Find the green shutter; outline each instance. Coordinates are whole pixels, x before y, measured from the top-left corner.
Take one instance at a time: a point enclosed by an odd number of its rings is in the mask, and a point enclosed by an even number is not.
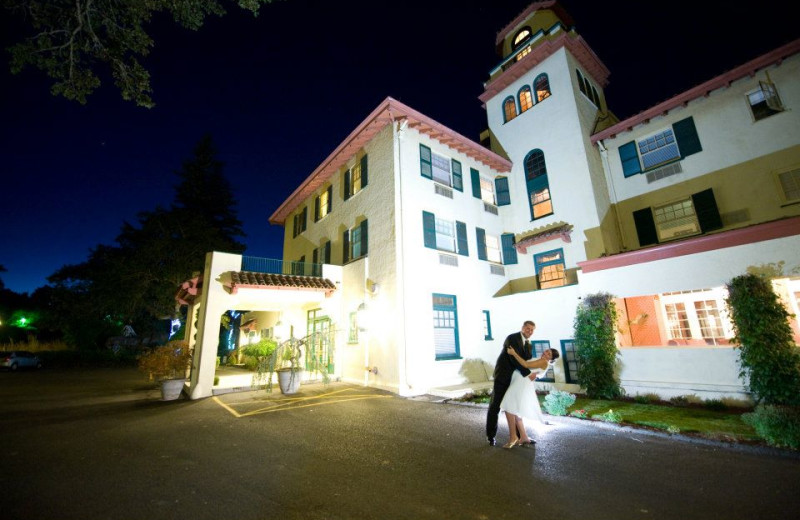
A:
[[[318,262],[319,258],[319,248],[315,248],[312,253],[312,263],[315,264],[320,263]]]
[[[327,206],[327,210],[326,214],[327,214],[331,213],[332,209],[332,198],[333,200],[332,193],[332,186],[333,188],[332,184],[327,190],[328,196]]]
[[[501,239],[503,259],[503,263],[507,265],[512,264],[518,264],[517,252],[514,246],[515,242],[513,233],[507,233],[501,235]]]
[[[427,178],[432,179],[433,176],[432,171],[432,160],[431,149],[424,145],[420,144],[420,161],[421,175]]]
[[[436,249],[436,243],[435,220],[434,214],[424,211],[422,212],[423,220],[423,227],[424,247]]]
[[[351,195],[350,190],[351,192],[350,184],[351,186],[351,170],[348,169],[344,174],[344,200],[348,200]]]
[[[320,198],[316,196],[314,203],[314,220],[315,222],[319,221],[320,207]]]
[[[647,207],[633,212],[634,221],[640,246],[644,246],[658,243],[658,236],[651,208]]]
[[[473,197],[481,199],[480,178],[479,171],[473,168],[470,168]]]
[[[453,188],[463,193],[463,183],[462,170],[461,163],[455,159],[451,159],[452,168],[453,184]]]
[[[365,219],[361,224],[361,257],[366,256],[368,252],[368,221]]]
[[[619,154],[622,165],[624,177],[629,177],[636,174],[641,173],[641,164],[640,164],[637,152],[637,146],[635,141],[631,141],[619,147]]]
[[[344,230],[343,235],[343,264],[346,264],[349,260],[349,230]]]
[[[321,263],[331,264],[331,242],[327,241],[324,248],[324,258],[323,258]]]
[[[367,186],[368,182],[368,157],[366,153],[361,159],[361,189]]]
[[[456,221],[457,247],[457,251],[459,255],[465,256],[469,256],[468,250],[467,231],[466,224],[462,222]]]
[[[692,116],[677,122],[673,126],[673,130],[682,158],[702,151],[702,147],[696,129]]]
[[[721,218],[712,189],[710,188],[692,195],[692,200],[699,224],[703,233],[724,227]]]
[[[510,195],[507,177],[497,177],[495,180],[495,188],[497,203],[498,206],[510,205]]]
[[[488,260],[487,252],[485,236],[485,230],[480,228],[476,228],[477,245],[478,253],[478,258],[481,260]]]

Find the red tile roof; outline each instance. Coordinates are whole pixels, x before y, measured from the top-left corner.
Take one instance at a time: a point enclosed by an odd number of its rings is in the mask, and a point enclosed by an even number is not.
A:
[[[238,272],[231,272],[231,281],[230,286],[231,292],[235,294],[239,288],[281,289],[323,291],[329,296],[336,288],[335,284],[329,280],[324,278],[307,276],[275,274],[244,271]]]

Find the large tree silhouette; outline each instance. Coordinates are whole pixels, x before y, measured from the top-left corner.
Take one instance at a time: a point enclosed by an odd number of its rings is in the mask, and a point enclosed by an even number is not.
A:
[[[66,332],[69,342],[80,346],[87,343],[97,344],[100,338],[129,321],[133,322],[138,333],[147,334],[156,320],[175,316],[176,306],[174,298],[178,285],[203,269],[206,252],[214,250],[241,253],[245,246],[237,240],[245,235],[236,213],[236,202],[229,183],[223,175],[223,165],[217,158],[211,136],[204,136],[195,147],[193,156],[176,172],[180,180],[177,186],[172,206],[139,213],[136,224],[124,223],[114,245],[99,245],[92,250],[86,262],[62,267],[48,279],[54,286],[51,294],[52,320]],[[85,329],[90,322],[96,334]]]

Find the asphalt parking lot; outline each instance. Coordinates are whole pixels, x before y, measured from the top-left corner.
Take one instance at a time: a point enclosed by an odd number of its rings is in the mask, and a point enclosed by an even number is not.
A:
[[[0,373],[0,428],[4,445],[0,478],[0,508],[2,519],[395,519],[641,518],[678,519],[787,519],[800,512],[800,460],[795,456],[692,442],[640,432],[594,427],[582,421],[556,419],[533,432],[538,445],[507,450],[486,445],[483,432],[485,409],[404,398],[379,390],[348,384],[305,385],[292,397],[258,391],[231,393],[196,401],[160,402],[158,391],[133,369],[43,370],[38,372]]]

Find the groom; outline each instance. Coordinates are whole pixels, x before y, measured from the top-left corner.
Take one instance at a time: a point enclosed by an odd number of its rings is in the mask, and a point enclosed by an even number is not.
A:
[[[533,321],[528,320],[523,323],[521,331],[513,333],[505,339],[502,350],[497,360],[494,372],[494,379],[492,395],[487,414],[486,432],[488,443],[493,447],[496,443],[495,438],[498,427],[498,417],[502,400],[509,387],[514,370],[519,370],[523,378],[532,375],[529,369],[521,365],[510,355],[506,353],[506,348],[512,347],[523,359],[528,360],[532,358],[532,349],[529,339],[532,335],[536,327]]]

